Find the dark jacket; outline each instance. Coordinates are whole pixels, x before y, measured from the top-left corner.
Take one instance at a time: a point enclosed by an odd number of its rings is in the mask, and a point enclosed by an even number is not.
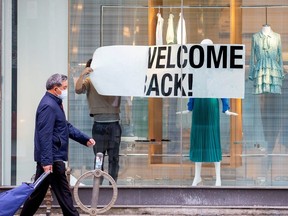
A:
[[[64,111],[62,107],[62,100],[47,91],[41,100],[38,106],[36,114],[36,118],[34,140],[34,160],[42,165],[51,165],[55,161],[68,161],[68,143],[70,138],[84,145],[91,138],[84,134],[68,122],[65,115]]]

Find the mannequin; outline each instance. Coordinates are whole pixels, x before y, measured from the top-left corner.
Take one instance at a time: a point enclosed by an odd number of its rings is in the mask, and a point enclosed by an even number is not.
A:
[[[250,62],[249,80],[253,81],[253,94],[264,94],[268,93],[275,94],[281,94],[282,82],[284,78],[283,62],[282,58],[282,54],[281,35],[273,31],[269,25],[263,25],[261,31],[257,32],[252,35],[251,48]]]
[[[282,83],[285,77],[282,56],[282,48],[281,35],[273,31],[268,24],[262,26],[261,31],[257,32],[252,35],[251,46],[249,80],[253,81],[254,88],[252,94],[259,95],[260,109],[264,135],[267,146],[267,154],[272,154],[275,146],[283,130],[283,126],[284,118],[278,113],[284,113],[285,106],[282,105],[284,99],[282,95]],[[266,169],[269,170],[272,166],[272,158],[268,156]]]
[[[208,98],[190,98],[188,104],[188,110],[192,111],[195,105],[195,111],[192,112],[195,114],[194,121],[192,118],[191,143],[190,156],[190,160],[195,162],[195,173],[193,182],[191,186],[196,186],[202,182],[201,173],[201,167],[203,162],[213,162],[215,167],[216,181],[214,186],[221,186],[221,166],[222,154],[220,140],[220,127],[219,116],[212,116],[219,111],[218,99]],[[232,112],[230,112],[229,101],[228,99],[222,98],[222,112],[230,116],[236,116],[239,114]],[[209,121],[204,120],[203,122],[199,123],[199,117],[202,108],[205,113],[204,115],[208,116],[208,119],[212,117],[214,121],[208,120]],[[204,137],[206,138],[200,138],[200,140],[204,140],[199,147],[199,143],[192,143],[194,142],[198,142],[197,136]],[[211,142],[211,145],[204,143],[208,141]],[[196,125],[200,125],[199,129]],[[197,102],[198,104],[193,105]],[[202,121],[201,118],[200,116],[200,121]],[[193,149],[196,148],[201,148],[199,149]],[[196,129],[193,128],[196,127]]]
[[[262,29],[262,33],[265,35],[269,35],[271,31],[271,27],[269,25],[265,24],[266,25],[263,25]]]
[[[215,166],[216,179],[215,186],[221,186],[221,166],[222,154],[220,140],[220,127],[219,106],[217,98],[190,98],[188,104],[188,110],[193,112],[193,113],[190,142],[190,160],[195,162],[195,174],[192,186],[196,186],[202,181],[201,174],[201,167],[203,162],[213,162]],[[228,99],[222,98],[222,112],[228,115],[239,115],[236,113],[230,112],[229,101]],[[210,45],[214,43],[209,39],[204,39],[200,44],[206,44]]]

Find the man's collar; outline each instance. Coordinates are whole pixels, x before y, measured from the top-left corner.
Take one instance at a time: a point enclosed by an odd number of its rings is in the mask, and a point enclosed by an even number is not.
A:
[[[46,95],[47,95],[54,99],[58,104],[62,104],[62,99],[59,98],[55,95],[48,91],[46,91]]]

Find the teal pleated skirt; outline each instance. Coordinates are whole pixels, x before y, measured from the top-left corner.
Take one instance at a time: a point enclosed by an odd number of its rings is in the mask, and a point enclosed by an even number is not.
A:
[[[218,162],[222,160],[222,154],[220,136],[220,122],[219,103],[217,98],[195,98],[192,116],[192,121],[190,139],[190,160],[194,162]]]

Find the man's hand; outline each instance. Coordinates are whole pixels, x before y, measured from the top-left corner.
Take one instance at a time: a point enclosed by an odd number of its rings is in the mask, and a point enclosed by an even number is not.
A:
[[[96,143],[94,139],[92,138],[88,140],[87,143],[88,148],[89,147],[93,147],[95,144]]]
[[[225,113],[227,115],[232,116],[230,115],[237,116],[238,116],[238,114],[233,112],[231,112],[228,110],[226,110]]]
[[[47,165],[42,167],[44,170],[44,172],[51,172],[52,174],[53,170],[53,166],[51,165]]]

